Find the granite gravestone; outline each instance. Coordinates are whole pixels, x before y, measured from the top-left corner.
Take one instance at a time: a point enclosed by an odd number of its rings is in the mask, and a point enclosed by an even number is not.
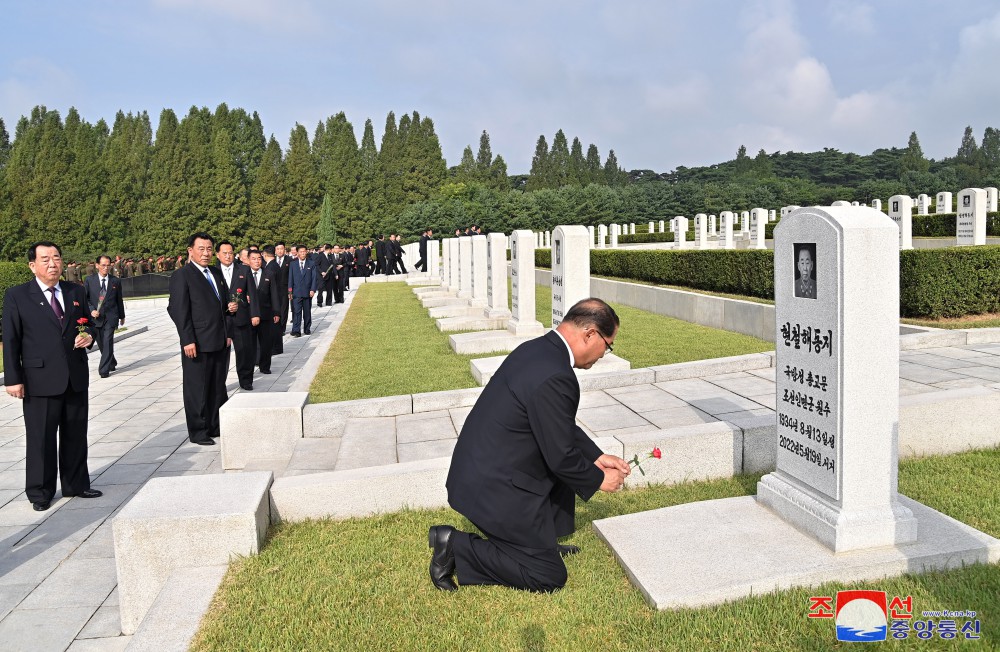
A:
[[[768,211],[768,222],[770,223],[775,221],[776,217],[776,210],[772,209]]]
[[[707,226],[708,220],[706,214],[700,213],[695,215],[695,239],[698,249],[704,249],[708,248],[708,231]]]
[[[740,215],[741,219],[740,229],[741,233],[741,237],[749,233],[750,227],[749,225],[750,215],[749,211],[742,211]]]
[[[487,248],[487,305],[484,311],[484,316],[489,319],[504,318],[510,318],[511,312],[508,308],[507,271],[507,237],[502,233],[491,233],[486,236]]]
[[[936,196],[935,214],[945,214],[955,212],[952,205],[953,201],[953,196],[951,192],[939,192]]]
[[[472,297],[472,242],[471,237],[466,236],[457,238],[458,242],[458,298],[462,298],[467,299]]]
[[[508,323],[507,330],[515,336],[523,336],[542,332],[543,326],[535,317],[535,259],[534,235],[528,230],[515,230],[511,236],[511,308],[512,316]]]
[[[767,210],[760,208],[753,208],[750,213],[750,249],[766,249],[765,241],[767,217]]]
[[[434,279],[438,279],[441,273],[440,258],[439,259],[440,245],[440,241],[432,239],[427,241],[427,255],[428,257],[426,262],[429,278]]]
[[[734,216],[731,211],[721,211],[720,216],[718,242],[719,249],[734,249],[733,238],[733,220]]]
[[[917,205],[918,215],[928,215],[929,213],[930,199],[928,195],[924,194],[920,194],[917,198]]]
[[[889,216],[897,225],[899,232],[899,248],[902,250],[912,249],[912,216],[913,202],[912,198],[906,195],[897,195],[889,198]]]
[[[610,243],[610,248],[618,248],[618,237],[620,233],[620,225],[616,224],[611,224]]]
[[[674,217],[675,226],[674,239],[677,248],[681,249],[685,248],[689,222],[687,218],[682,216]]]
[[[598,227],[598,248],[603,249],[607,247],[608,227],[601,223]]]
[[[873,199],[872,202],[872,208],[881,212],[882,210],[882,201],[879,199]]]
[[[448,239],[449,257],[449,282],[448,289],[457,293],[460,288],[460,266],[459,243],[463,238],[456,237]]]
[[[441,281],[441,287],[445,290],[449,290],[451,269],[450,266],[450,253],[451,249],[450,244],[453,239],[449,238],[442,241],[442,247],[441,272],[442,276]]]
[[[717,223],[718,219],[715,214],[711,214],[708,221],[709,229],[709,236],[717,236]]]
[[[987,194],[985,190],[977,188],[967,188],[958,193],[958,203],[956,221],[956,232],[957,246],[982,245],[986,244],[986,222]]]
[[[998,189],[994,187],[988,187],[984,189],[986,193],[986,212],[996,212],[998,209]]]
[[[592,250],[595,245],[595,226],[587,226],[589,242],[589,246]]]
[[[556,328],[561,322],[564,315],[574,304],[590,296],[590,258],[589,249],[586,245],[586,227],[578,226],[557,226],[553,235],[551,266],[552,314],[552,329]]]
[[[649,221],[648,226],[648,233],[652,234],[652,233],[656,232],[654,230],[654,221]]]
[[[916,540],[917,525],[911,511],[900,504],[897,496],[899,331],[898,325],[899,279],[898,235],[892,222],[872,209],[853,207],[799,209],[780,223],[775,232],[775,276],[777,448],[776,470],[759,481],[757,500],[799,529],[810,534],[835,552],[904,544]]]
[[[476,235],[466,239],[471,240],[471,296],[468,303],[473,306],[483,306],[487,305],[488,293],[487,287],[488,281],[488,251],[487,238],[483,235]]]
[[[660,220],[659,223],[659,233],[664,233],[665,231],[665,220]]]
[[[636,231],[635,230],[635,223],[630,223],[629,225],[629,229],[628,234],[631,235],[635,235]]]

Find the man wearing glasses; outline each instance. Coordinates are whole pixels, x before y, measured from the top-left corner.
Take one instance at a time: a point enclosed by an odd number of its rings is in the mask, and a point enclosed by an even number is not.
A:
[[[613,309],[600,299],[590,298],[573,305],[556,329],[515,349],[498,369],[467,418],[455,448],[447,482],[450,505],[484,533],[487,539],[444,525],[431,526],[428,541],[433,550],[430,568],[431,581],[439,590],[457,590],[453,574],[461,585],[500,585],[540,592],[552,592],[566,584],[567,572],[561,557],[578,552],[578,547],[558,544],[557,539],[574,532],[575,495],[587,500],[598,490],[613,492],[620,490],[631,468],[624,459],[604,453],[575,423],[581,392],[573,368],[588,369],[611,349],[618,332],[619,320]]]

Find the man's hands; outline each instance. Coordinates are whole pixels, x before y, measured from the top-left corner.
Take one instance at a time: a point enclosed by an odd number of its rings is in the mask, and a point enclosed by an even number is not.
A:
[[[91,310],[91,315],[93,318],[97,318],[99,315],[99,311],[97,310],[93,310],[92,312]]]
[[[24,384],[18,384],[16,385],[11,385],[4,387],[8,395],[14,398],[23,399],[25,395],[24,390]]]
[[[86,333],[81,333],[83,334],[78,334],[74,341],[74,349],[81,348],[85,348],[89,346],[93,341],[93,337]]]
[[[260,325],[260,318],[258,317],[252,317],[251,320],[251,325],[255,327]]]
[[[275,315],[273,318],[273,322],[274,324],[278,324],[280,321],[280,317],[279,315]]]
[[[603,454],[593,463],[605,473],[605,478],[600,487],[600,491],[611,492],[615,492],[619,490],[623,487],[624,479],[631,473],[631,467],[625,460],[616,456],[607,454]]]
[[[194,343],[183,346],[183,351],[184,355],[188,358],[195,358],[197,354],[197,345]]]
[[[238,308],[238,303],[234,301],[228,304],[228,310],[231,314],[235,314],[237,312]]]

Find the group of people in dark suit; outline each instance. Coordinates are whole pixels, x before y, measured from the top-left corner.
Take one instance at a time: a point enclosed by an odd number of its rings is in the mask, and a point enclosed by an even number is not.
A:
[[[385,235],[379,234],[374,244],[375,250],[375,274],[383,274],[387,275],[408,273],[403,260],[403,249],[400,235],[394,233],[389,235],[389,239],[385,240]]]
[[[449,504],[485,534],[486,538],[445,525],[431,526],[428,535],[432,553],[429,578],[437,589],[453,591],[460,585],[500,585],[546,593],[563,587],[568,579],[563,557],[579,552],[579,547],[559,544],[558,539],[574,532],[575,495],[587,501],[597,490],[612,492],[620,490],[632,467],[622,458],[604,453],[575,423],[581,391],[573,367],[587,369],[613,348],[620,322],[612,307],[593,297],[575,304],[555,330],[519,346],[506,359],[485,388],[465,421],[453,454],[446,484]]]

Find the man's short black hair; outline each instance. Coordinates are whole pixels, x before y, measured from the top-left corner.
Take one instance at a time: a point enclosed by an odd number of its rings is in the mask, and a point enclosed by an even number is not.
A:
[[[262,256],[261,251],[258,249],[252,249],[248,250],[248,257],[255,254],[261,256]]]
[[[228,245],[234,249],[235,252],[235,246],[230,241],[226,240],[222,240],[217,243],[215,248],[217,253],[220,251],[222,246],[224,245]]]
[[[308,249],[306,245],[302,244],[299,244],[294,247],[296,251],[300,250],[301,249]]]
[[[194,244],[197,239],[204,239],[210,241],[214,246],[215,241],[212,236],[205,232],[196,232],[189,237],[187,243],[187,248],[193,248]]]
[[[592,297],[580,301],[571,307],[564,317],[562,322],[569,322],[580,328],[594,327],[605,338],[611,338],[620,324],[619,318],[613,309],[601,299]]]
[[[275,246],[269,245],[265,245],[263,248],[263,252],[268,255],[271,256],[275,256]]]
[[[95,263],[99,265],[100,265],[102,259],[106,258],[109,260],[109,264],[112,262],[110,256],[109,256],[105,254],[101,254],[95,259]]]
[[[285,247],[286,246],[284,241],[277,241],[274,246],[276,247],[279,246]]]
[[[28,252],[28,262],[34,262],[36,258],[36,251],[38,247],[52,247],[56,249],[60,257],[62,256],[61,250],[59,246],[53,242],[47,241],[40,241],[30,245]]]

